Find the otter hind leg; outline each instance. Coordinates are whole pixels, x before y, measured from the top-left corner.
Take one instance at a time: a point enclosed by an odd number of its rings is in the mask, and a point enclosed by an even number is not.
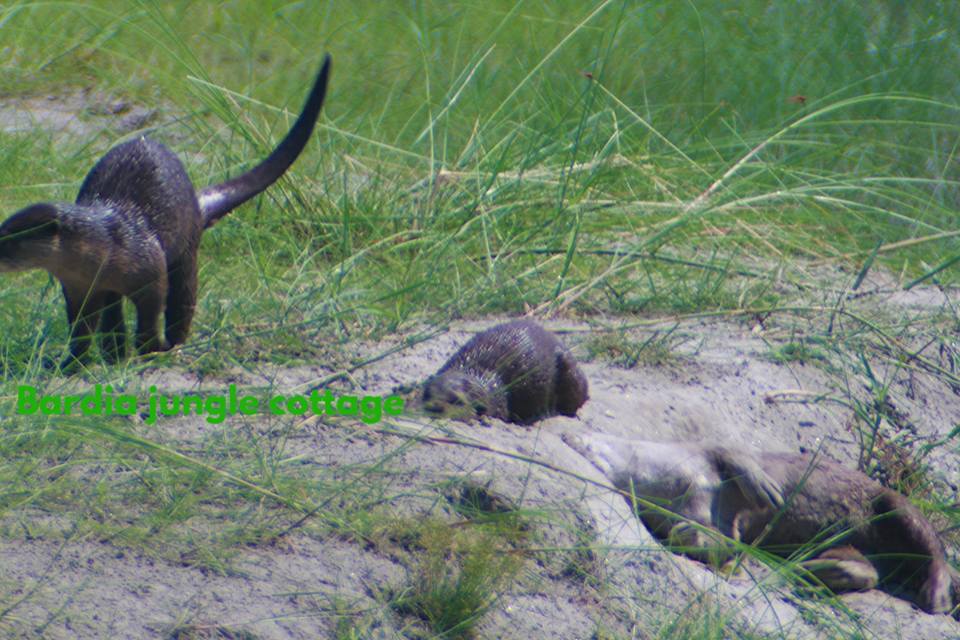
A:
[[[159,315],[163,310],[167,287],[165,273],[161,279],[145,287],[131,296],[137,311],[137,332],[136,343],[137,351],[142,354],[165,350],[167,346],[160,336]]]
[[[801,562],[801,566],[808,571],[818,580],[835,593],[840,593],[872,589],[878,584],[879,578],[877,570],[871,562],[852,546],[842,546],[829,549],[815,557]]]
[[[196,305],[198,283],[196,250],[188,252],[169,268],[168,274],[169,289],[167,295],[165,317],[165,335],[168,347],[183,343],[189,333]]]

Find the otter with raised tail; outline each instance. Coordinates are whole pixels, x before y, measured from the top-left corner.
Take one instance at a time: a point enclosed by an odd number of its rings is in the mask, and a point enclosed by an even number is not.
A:
[[[588,385],[585,377],[572,356],[556,337],[532,320],[518,320],[495,326],[476,335],[451,357],[424,385],[422,396],[423,406],[428,411],[460,418],[487,416],[521,424],[528,424],[542,418],[559,414],[573,417],[588,398]]]
[[[598,433],[562,435],[565,442],[595,465],[618,489],[662,505],[680,519],[654,509],[640,509],[639,516],[655,536],[666,539],[692,557],[715,560],[734,553],[711,531],[785,557],[809,547],[819,550],[800,564],[836,593],[878,587],[914,601],[924,612],[948,613],[960,598],[960,580],[946,559],[944,547],[934,527],[906,497],[877,483],[862,473],[818,457],[785,453],[758,454],[689,442],[662,443],[618,438]]]
[[[301,153],[312,133],[325,96],[330,68],[330,56],[326,56],[300,115],[284,139],[263,162],[242,175],[197,192],[182,163],[168,147],[142,136],[114,147],[93,168],[83,182],[75,203],[41,203],[24,208],[0,224],[0,272],[44,268],[61,282],[70,329],[70,355],[64,362],[65,368],[84,359],[93,335],[99,325],[102,350],[107,361],[116,361],[126,355],[126,333],[121,298],[130,298],[137,310],[136,346],[140,354],[166,350],[186,340],[195,310],[197,287],[197,254],[202,233],[231,210],[265,190],[281,176]],[[165,332],[161,338],[159,315],[165,312]]]

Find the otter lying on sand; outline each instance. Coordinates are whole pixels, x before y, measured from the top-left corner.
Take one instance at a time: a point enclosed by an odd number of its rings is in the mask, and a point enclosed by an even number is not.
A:
[[[778,453],[758,455],[695,443],[660,443],[618,438],[598,433],[563,435],[565,442],[599,468],[617,488],[664,506],[684,521],[646,508],[638,514],[652,533],[676,546],[688,547],[687,554],[699,559],[712,558],[723,543],[709,534],[711,530],[787,558],[803,547],[820,544],[826,550],[801,564],[830,589],[839,592],[872,588],[878,585],[898,596],[907,595],[927,613],[948,613],[960,597],[960,579],[947,562],[943,545],[932,525],[906,497],[883,486],[859,472],[813,456]]]

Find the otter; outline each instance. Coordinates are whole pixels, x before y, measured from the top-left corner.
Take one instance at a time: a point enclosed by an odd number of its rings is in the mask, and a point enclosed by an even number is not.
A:
[[[770,453],[755,456],[743,451],[687,442],[660,443],[618,438],[597,433],[579,435],[563,434],[564,441],[598,468],[618,489],[660,504],[684,520],[650,509],[639,509],[639,517],[655,536],[681,548],[693,558],[716,560],[731,556],[734,550],[709,534],[713,531],[784,557],[813,546],[823,551],[800,565],[835,593],[880,587],[898,596],[906,596],[927,613],[948,613],[960,595],[960,580],[947,561],[943,545],[932,525],[906,497],[885,487],[861,473],[836,463],[806,454]]]
[[[81,187],[75,203],[38,203],[22,209],[0,224],[0,272],[43,268],[61,282],[70,330],[70,354],[61,366],[67,369],[83,360],[99,322],[101,349],[106,360],[112,363],[126,356],[126,333],[121,300],[127,296],[135,305],[137,314],[136,347],[140,354],[167,350],[186,341],[194,314],[197,290],[197,256],[201,234],[231,210],[265,190],[285,172],[303,150],[312,133],[326,93],[331,59],[326,55],[302,111],[287,135],[262,163],[239,176],[197,192],[183,164],[167,146],[142,136],[114,147],[90,170]],[[161,339],[158,316],[165,310],[165,332]]]
[[[424,385],[422,396],[423,407],[428,411],[463,418],[486,416],[520,424],[529,424],[539,419],[557,414],[574,416],[588,398],[588,383],[573,357],[556,337],[534,321],[518,320],[495,326],[476,335],[452,356]]]

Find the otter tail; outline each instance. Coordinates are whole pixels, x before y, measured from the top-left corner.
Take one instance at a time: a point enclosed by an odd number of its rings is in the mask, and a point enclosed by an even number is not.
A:
[[[915,601],[923,610],[933,613],[944,613],[950,611],[954,605],[952,592],[954,575],[946,558],[942,542],[933,526],[907,498],[887,489],[875,503],[875,513],[879,516],[874,525],[882,542],[881,555],[887,558],[886,563],[897,565],[889,576],[897,582],[913,585],[917,590]],[[882,556],[876,561],[885,562]]]
[[[312,133],[325,97],[331,60],[328,53],[325,59],[301,113],[286,136],[272,153],[261,163],[249,171],[225,182],[202,189],[198,196],[204,228],[208,228],[233,209],[263,191],[277,180],[300,155]]]

